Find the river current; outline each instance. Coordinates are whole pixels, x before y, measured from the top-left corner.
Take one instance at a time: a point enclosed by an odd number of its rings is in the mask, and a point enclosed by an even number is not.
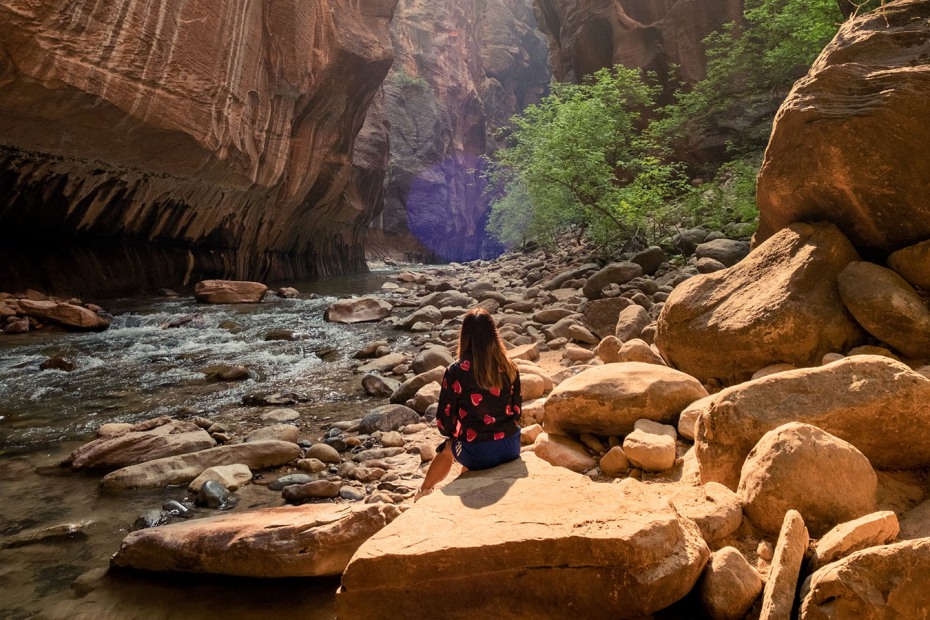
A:
[[[48,330],[0,339],[0,618],[241,618],[269,617],[333,618],[332,603],[338,580],[257,580],[141,574],[127,571],[100,576],[138,514],[187,495],[184,488],[117,494],[103,494],[98,485],[100,474],[74,473],[56,466],[72,449],[93,438],[96,428],[106,422],[135,422],[165,415],[198,414],[233,428],[259,426],[260,409],[241,404],[245,394],[291,391],[306,397],[296,408],[303,415],[299,424],[306,437],[326,421],[357,418],[379,403],[366,398],[352,369],[352,354],[370,340],[387,339],[406,345],[398,333],[381,324],[340,325],[323,322],[323,310],[336,299],[375,291],[395,274],[385,271],[297,284],[302,294],[316,293],[316,298],[281,299],[272,294],[258,305],[202,305],[190,297],[116,299],[101,303],[114,317],[109,331],[81,334]],[[253,375],[246,382],[211,382],[203,371],[218,365],[246,365]],[[71,372],[38,369],[52,355],[74,355],[78,366]],[[72,523],[77,532],[30,541],[29,534]],[[289,330],[299,335],[299,340],[265,340],[271,330]],[[256,491],[244,491],[243,507],[263,505]]]

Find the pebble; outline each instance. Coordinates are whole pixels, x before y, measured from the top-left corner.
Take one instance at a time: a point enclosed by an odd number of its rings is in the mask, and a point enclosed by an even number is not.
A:
[[[391,431],[382,434],[381,441],[382,445],[386,448],[390,448],[403,447],[405,443],[404,437],[398,431]]]
[[[318,459],[314,458],[310,458],[306,459],[299,459],[296,463],[297,468],[303,471],[307,471],[313,473],[318,473],[327,469],[327,465]]]

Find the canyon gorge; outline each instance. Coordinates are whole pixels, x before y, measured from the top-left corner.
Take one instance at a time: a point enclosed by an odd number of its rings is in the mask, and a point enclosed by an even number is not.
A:
[[[483,196],[482,157],[499,143],[496,134],[509,118],[545,93],[551,70],[557,79],[572,80],[617,62],[667,75],[673,63],[688,82],[703,75],[702,38],[740,13],[742,2],[649,2],[457,1],[436,5],[410,0],[296,2],[131,2],[115,7],[86,2],[5,0],[0,9],[0,185],[0,290],[29,287],[103,295],[187,286],[208,277],[286,280],[366,270],[366,257],[420,260],[467,260],[499,252],[484,232],[489,200]]]

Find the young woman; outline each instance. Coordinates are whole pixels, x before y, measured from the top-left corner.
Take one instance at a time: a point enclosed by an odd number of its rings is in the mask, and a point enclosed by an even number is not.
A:
[[[468,312],[464,318],[459,337],[458,360],[447,369],[443,378],[437,413],[437,425],[441,434],[449,438],[438,449],[415,500],[432,492],[434,486],[447,476],[455,459],[467,470],[487,469],[518,458],[520,451],[520,429],[518,425],[522,403],[519,372],[515,365],[507,356],[492,316],[482,307]]]

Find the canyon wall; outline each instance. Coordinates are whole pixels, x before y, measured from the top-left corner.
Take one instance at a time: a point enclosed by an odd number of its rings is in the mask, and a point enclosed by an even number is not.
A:
[[[549,37],[550,59],[553,73],[557,80],[576,82],[599,69],[617,64],[654,71],[667,86],[671,65],[677,65],[679,78],[686,83],[694,83],[704,77],[705,65],[702,39],[728,22],[737,22],[742,19],[743,0],[536,0],[536,10],[540,27]]]
[[[383,210],[369,232],[369,254],[373,257],[393,256],[409,260],[468,260],[491,253],[484,230],[488,209],[481,173],[484,165],[481,157],[496,146],[495,132],[526,105],[537,102],[549,83],[546,41],[537,28],[531,0],[451,0],[439,3],[422,0],[400,0],[392,27],[395,61],[384,87],[384,108],[374,108],[372,114],[384,114],[390,125],[390,162],[385,181]],[[365,139],[383,139],[373,132]]]
[[[0,290],[25,284],[113,293],[144,286],[177,286],[207,276],[276,280],[364,269],[364,232],[375,212],[381,184],[366,171],[386,158],[387,142],[372,141],[363,149],[354,149],[368,109],[393,61],[389,27],[398,0],[221,0],[93,2],[89,0],[5,0],[0,6],[0,249]],[[384,120],[374,117],[367,133],[383,132]]]

